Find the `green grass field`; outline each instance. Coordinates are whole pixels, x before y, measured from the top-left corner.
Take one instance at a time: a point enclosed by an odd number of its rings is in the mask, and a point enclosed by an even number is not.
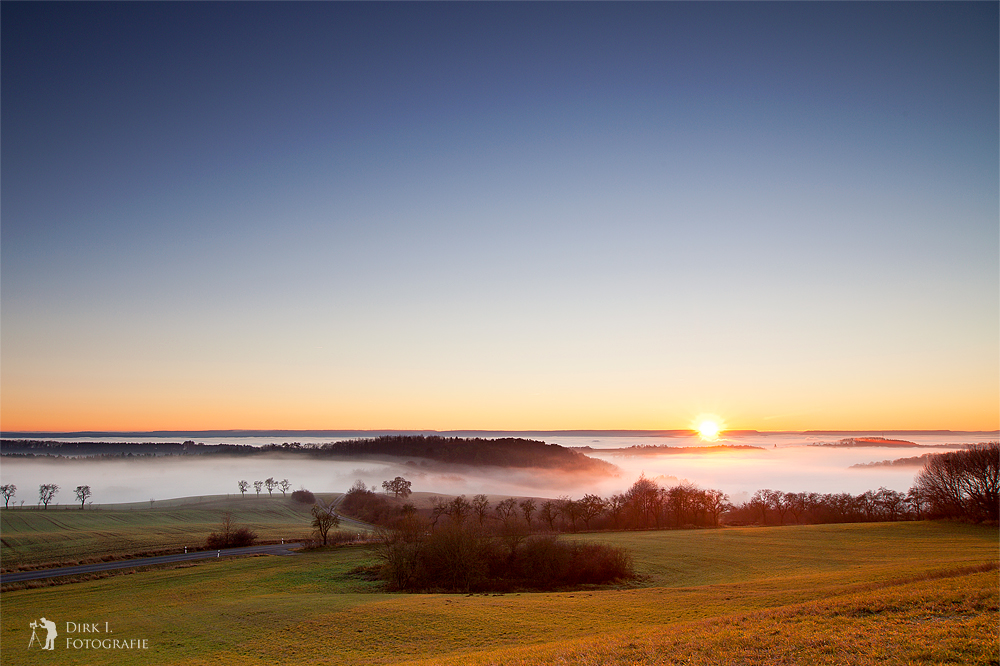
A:
[[[0,559],[4,568],[12,569],[20,565],[62,562],[74,562],[111,555],[119,557],[155,550],[202,546],[210,532],[218,530],[222,513],[230,511],[236,523],[250,525],[262,540],[296,540],[308,536],[311,530],[310,507],[279,496],[210,496],[157,501],[151,505],[147,503],[110,505],[82,510],[78,508],[20,509],[0,510]],[[327,502],[339,497],[338,493],[320,494],[320,499]]]
[[[372,562],[364,548],[352,547],[281,557],[211,560],[175,569],[157,570],[59,586],[4,592],[0,611],[4,665],[38,664],[39,655],[27,650],[31,620],[44,615],[59,622],[58,652],[45,656],[49,662],[71,664],[550,664],[975,664],[985,666],[998,663],[998,534],[996,528],[924,522],[594,534],[575,536],[628,546],[643,580],[634,587],[568,592],[494,595],[390,594],[356,571]],[[148,640],[147,651],[66,649],[66,622],[108,623],[116,638]]]

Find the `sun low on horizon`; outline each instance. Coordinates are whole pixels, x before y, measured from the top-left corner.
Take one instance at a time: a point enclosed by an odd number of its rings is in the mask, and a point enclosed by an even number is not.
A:
[[[718,441],[720,435],[725,428],[724,423],[720,417],[713,415],[701,415],[695,421],[694,428],[701,440],[708,442],[713,442]]]

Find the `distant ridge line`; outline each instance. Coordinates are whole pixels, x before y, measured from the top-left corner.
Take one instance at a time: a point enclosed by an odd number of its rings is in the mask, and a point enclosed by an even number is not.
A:
[[[48,432],[37,431],[25,432],[0,431],[0,438],[51,438],[148,437],[292,437],[373,437],[383,435],[393,435],[476,436],[492,435],[511,436],[541,435],[612,436],[689,436],[697,432],[691,429],[657,430],[453,430],[421,430],[391,429],[365,430],[256,430],[227,429],[217,430],[94,431]],[[730,434],[756,434],[751,430],[725,431]]]

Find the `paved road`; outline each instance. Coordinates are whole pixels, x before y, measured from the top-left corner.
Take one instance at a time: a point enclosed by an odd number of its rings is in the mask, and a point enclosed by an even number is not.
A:
[[[0,584],[54,577],[93,573],[111,570],[181,562],[200,559],[258,554],[283,555],[293,555],[292,548],[301,547],[301,543],[277,544],[195,552],[98,563],[58,568],[0,574]]]

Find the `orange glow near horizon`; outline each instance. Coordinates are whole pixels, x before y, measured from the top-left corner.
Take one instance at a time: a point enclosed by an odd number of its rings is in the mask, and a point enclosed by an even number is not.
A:
[[[716,437],[728,430],[788,431],[823,430],[859,431],[920,430],[995,431],[1000,423],[996,386],[954,392],[914,390],[904,385],[888,391],[885,386],[860,384],[793,393],[780,386],[731,381],[725,393],[689,382],[665,389],[650,383],[607,390],[603,384],[565,381],[527,383],[501,378],[458,391],[460,380],[398,375],[393,382],[359,376],[332,383],[306,376],[256,379],[242,369],[195,382],[185,377],[153,380],[139,372],[123,382],[82,381],[74,376],[16,375],[5,367],[0,405],[0,429],[7,432],[254,430],[480,430],[506,431],[583,430],[695,430],[709,441],[707,422],[715,423]]]
[[[343,410],[318,409],[316,405],[260,405],[244,410],[235,405],[190,404],[167,406],[161,403],[155,408],[145,405],[120,405],[116,409],[108,405],[76,404],[72,408],[15,410],[4,407],[0,427],[5,432],[68,432],[91,431],[115,432],[226,430],[453,430],[537,431],[553,430],[693,430],[706,442],[717,441],[728,430],[786,431],[825,430],[861,431],[918,430],[993,431],[998,429],[995,421],[967,419],[937,421],[929,418],[899,419],[898,415],[884,420],[824,415],[812,422],[800,419],[779,421],[762,418],[745,418],[732,425],[716,416],[702,415],[686,424],[682,419],[619,419],[612,415],[573,415],[564,409],[540,419],[538,414],[501,414],[485,409],[465,409],[461,415],[448,414],[443,410],[412,408],[395,411],[355,405]]]

